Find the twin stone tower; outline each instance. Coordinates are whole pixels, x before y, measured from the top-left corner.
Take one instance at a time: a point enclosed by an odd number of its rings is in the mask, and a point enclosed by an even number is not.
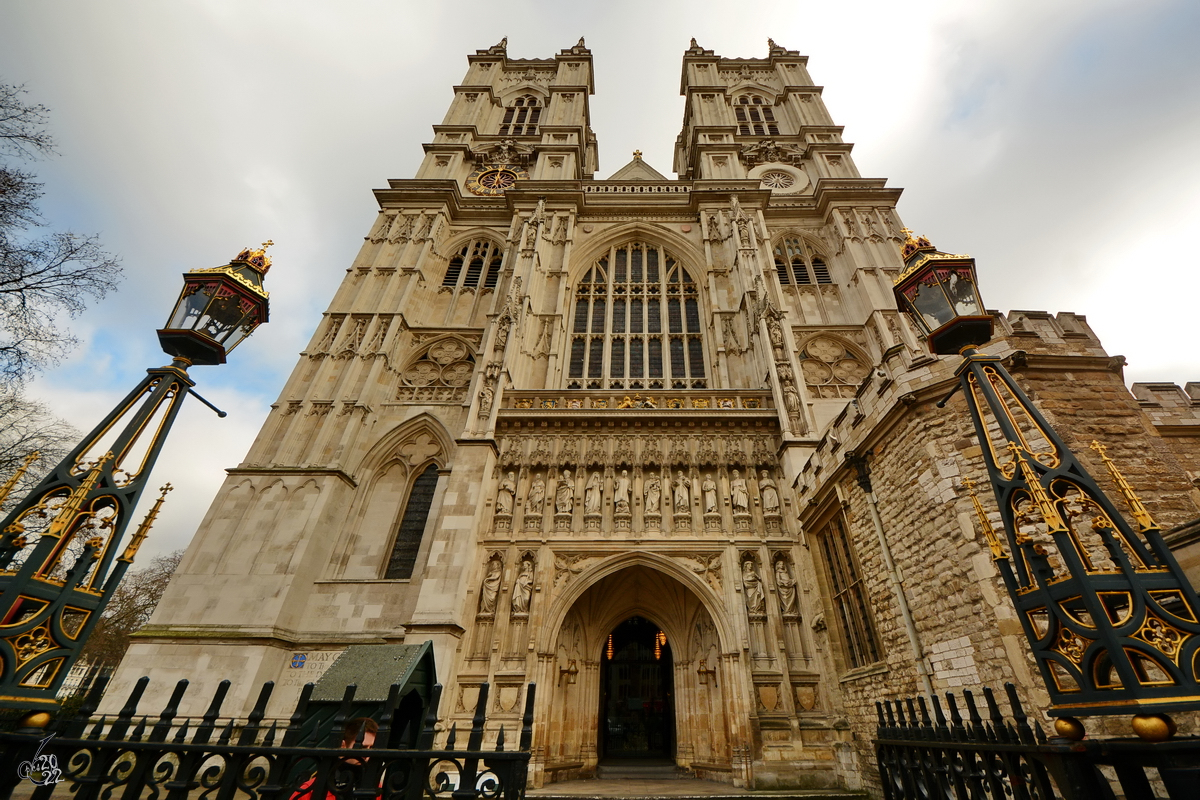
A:
[[[1012,680],[1032,705],[1045,704],[1014,615],[958,482],[984,471],[965,413],[933,407],[953,383],[953,366],[928,356],[891,297],[904,237],[895,209],[900,190],[861,176],[800,55],[771,42],[765,58],[725,59],[693,43],[682,58],[684,116],[669,180],[639,155],[607,179],[597,179],[597,139],[589,125],[593,57],[582,41],[548,59],[510,59],[504,43],[475,53],[415,177],[377,188],[378,215],[245,460],[229,473],[149,625],[134,641],[107,694],[118,705],[138,676],[150,675],[149,708],[185,676],[197,704],[225,677],[234,681],[225,711],[245,715],[264,680],[277,682],[268,714],[288,715],[304,683],[315,680],[351,644],[432,642],[443,693],[440,729],[469,724],[481,683],[491,683],[489,726],[517,729],[526,683],[538,682],[531,785],[591,775],[604,758],[658,757],[701,777],[742,786],[859,787],[870,778],[875,699]],[[996,354],[1023,351],[1027,385],[1073,375],[1135,421],[1141,412],[1082,316],[1019,312],[997,320]],[[1166,445],[1154,456],[1182,477],[1146,499],[1166,522],[1196,516],[1196,499]],[[846,456],[871,452],[875,494],[863,493]]]

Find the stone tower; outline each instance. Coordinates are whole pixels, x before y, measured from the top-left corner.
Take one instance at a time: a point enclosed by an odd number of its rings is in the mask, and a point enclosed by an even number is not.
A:
[[[893,430],[952,380],[951,367],[917,353],[919,343],[891,299],[902,237],[894,207],[901,191],[860,175],[799,54],[770,42],[765,58],[725,59],[693,43],[683,56],[684,117],[670,180],[636,154],[608,180],[596,180],[597,143],[588,121],[593,57],[582,41],[548,59],[510,59],[504,43],[476,52],[417,174],[376,191],[379,214],[246,459],[227,478],[152,620],[117,673],[110,700],[143,673],[164,697],[175,679],[191,678],[198,698],[223,677],[236,679],[229,699],[249,707],[262,680],[277,681],[273,713],[287,714],[302,684],[315,678],[349,644],[433,641],[444,693],[442,725],[467,723],[481,682],[492,684],[493,725],[516,729],[525,683],[538,682],[533,785],[594,774],[605,757],[659,756],[698,776],[745,786],[859,786],[875,697],[919,691],[937,676],[917,634],[939,626],[937,602],[916,609],[851,479],[845,459],[856,438],[878,452]],[[962,539],[961,498],[941,484],[927,499],[942,514],[928,541]],[[1073,318],[1021,329],[1059,331],[1059,342],[1109,362],[1084,324]],[[974,633],[964,627],[941,652],[961,661]],[[908,478],[878,496],[898,508],[913,494]],[[934,433],[947,455],[966,434],[951,425]],[[989,675],[1029,677],[1000,660]],[[995,575],[969,576],[986,598]],[[921,446],[899,444],[895,457],[921,457]]]

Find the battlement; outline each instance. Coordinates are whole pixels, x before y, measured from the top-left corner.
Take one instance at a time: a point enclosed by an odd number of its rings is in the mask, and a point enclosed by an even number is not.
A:
[[[1065,345],[1067,353],[1095,356],[1108,356],[1099,339],[1090,327],[1085,316],[1071,312],[1060,312],[1056,315],[1036,310],[1012,310],[1007,315],[993,311],[996,321],[995,338],[1010,338],[1021,350],[1053,348],[1061,353]]]
[[[1188,382],[1182,387],[1173,383],[1133,383],[1131,390],[1142,409],[1151,419],[1156,426],[1200,426],[1200,382]]]

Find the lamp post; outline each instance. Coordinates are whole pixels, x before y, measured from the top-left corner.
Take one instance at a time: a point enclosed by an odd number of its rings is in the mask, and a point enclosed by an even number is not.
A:
[[[163,350],[173,357],[171,365],[147,370],[147,376],[94,428],[0,524],[0,707],[53,711],[57,693],[145,537],[170,485],[166,486],[152,509],[122,551],[123,534],[168,432],[194,383],[187,373],[188,366],[224,364],[226,355],[268,318],[268,295],[261,282],[271,263],[264,252],[270,241],[258,249],[245,249],[226,265],[184,273],[184,287],[165,327],[157,332]]]
[[[931,351],[942,356],[958,352],[964,357],[956,373],[972,417],[1003,524],[1003,542],[971,492],[991,550],[1050,695],[1058,733],[1065,738],[1082,738],[1084,729],[1074,716],[1132,714],[1134,732],[1150,741],[1170,738],[1175,728],[1167,712],[1200,709],[1200,600],[1163,540],[1158,526],[1100,443],[1092,442],[1136,522],[1135,531],[1009,374],[998,357],[981,354],[975,348],[992,338],[992,322],[977,289],[974,260],[969,256],[943,253],[905,229],[904,266],[894,285],[897,302],[927,338]]]

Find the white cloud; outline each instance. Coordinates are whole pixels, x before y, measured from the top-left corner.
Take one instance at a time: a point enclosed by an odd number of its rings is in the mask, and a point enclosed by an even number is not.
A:
[[[371,189],[412,174],[466,67],[465,55],[507,36],[514,57],[548,57],[585,35],[594,54],[597,93],[591,100],[604,178],[624,164],[635,147],[659,170],[669,174],[682,112],[680,58],[691,36],[723,56],[763,56],[767,37],[806,53],[835,121],[844,126],[862,174],[905,187],[901,217],[945,248],[976,254],[990,306],[1085,312],[1111,351],[1130,358],[1129,379],[1200,380],[1190,315],[1197,288],[1193,229],[1200,214],[1200,169],[1192,152],[1200,130],[1200,12],[1193,3],[1110,0],[906,3],[751,2],[729,3],[235,3],[57,2],[0,5],[0,80],[27,84],[33,100],[49,105],[62,156],[35,166],[47,183],[46,214],[54,223],[101,233],[108,247],[124,257],[128,277],[121,290],[74,323],[87,344],[35,388],[82,429],[162,360],[153,337],[178,293],[182,270],[221,263],[244,245],[274,238],[270,320],[220,368],[194,369],[199,391],[232,413],[225,421],[190,400],[153,477],[176,485],[149,547],[181,545],[198,524],[225,469],[238,464],[374,218]]]

